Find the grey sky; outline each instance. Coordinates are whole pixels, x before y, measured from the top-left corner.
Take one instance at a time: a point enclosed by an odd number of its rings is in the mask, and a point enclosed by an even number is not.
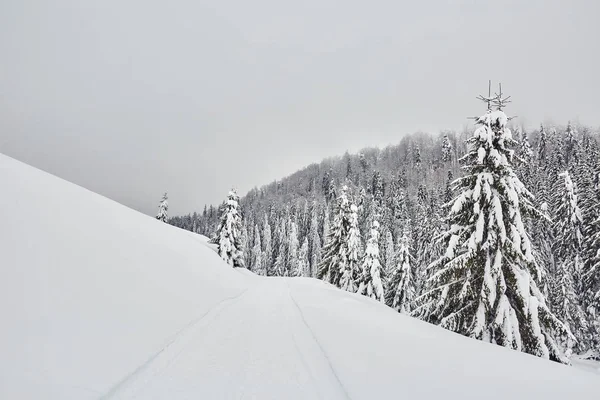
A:
[[[459,128],[467,123],[466,117],[483,111],[475,96],[486,90],[487,80],[501,81],[515,101],[508,110],[529,127],[547,119],[563,125],[569,119],[596,126],[600,123],[600,47],[599,1],[401,1],[255,0],[251,1],[151,0],[0,0],[0,151],[147,213],[154,214],[163,191],[169,190],[170,214],[182,214],[222,200],[232,185],[242,193],[290,173],[307,164],[351,150],[397,142],[402,134],[419,130],[435,132],[445,128]]]

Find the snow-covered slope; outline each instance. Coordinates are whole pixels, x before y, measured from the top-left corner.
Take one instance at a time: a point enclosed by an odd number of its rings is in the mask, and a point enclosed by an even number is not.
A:
[[[600,380],[596,375],[465,338],[399,314],[369,299],[339,291],[322,282],[309,279],[262,278],[227,267],[205,243],[205,239],[160,222],[72,184],[0,155],[0,319],[0,398],[5,399],[185,399],[373,399],[377,398],[512,399],[597,399],[600,393]]]

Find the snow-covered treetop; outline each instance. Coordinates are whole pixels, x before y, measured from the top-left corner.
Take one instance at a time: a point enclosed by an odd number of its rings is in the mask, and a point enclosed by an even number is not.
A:
[[[236,190],[235,189],[231,189],[228,194],[228,198],[229,200],[233,200],[238,201],[239,199],[239,195],[238,195]]]
[[[232,207],[237,207],[238,205],[239,200],[239,196],[236,191],[235,189],[231,189],[231,191],[229,191],[227,201],[227,205],[231,206]]]

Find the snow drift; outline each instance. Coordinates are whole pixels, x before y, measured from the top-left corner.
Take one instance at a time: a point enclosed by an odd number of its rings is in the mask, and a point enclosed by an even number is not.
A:
[[[600,390],[599,376],[520,353],[466,338],[397,313],[373,300],[340,291],[318,280],[298,278],[263,278],[227,267],[207,245],[204,238],[170,226],[107,199],[0,154],[0,268],[0,310],[3,324],[0,333],[0,399],[186,399],[368,399],[393,397],[412,399],[565,399],[596,399]]]

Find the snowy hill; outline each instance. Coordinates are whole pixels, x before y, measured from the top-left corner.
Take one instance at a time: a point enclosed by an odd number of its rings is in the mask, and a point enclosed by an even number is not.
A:
[[[488,344],[472,340],[397,313],[369,299],[340,291],[320,281],[302,278],[263,278],[227,267],[207,245],[204,238],[157,221],[100,196],[0,154],[0,271],[0,313],[4,325],[0,332],[0,399],[186,399],[370,399],[396,397],[411,399],[598,399],[600,380],[597,375]]]

